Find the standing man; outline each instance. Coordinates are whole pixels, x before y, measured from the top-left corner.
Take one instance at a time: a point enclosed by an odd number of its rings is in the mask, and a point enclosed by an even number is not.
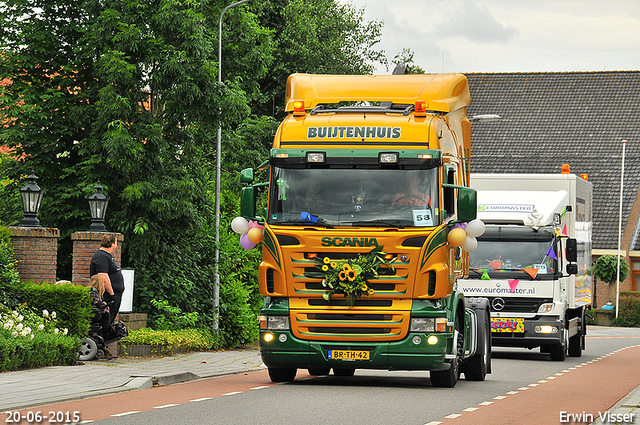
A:
[[[113,257],[113,254],[117,247],[117,239],[115,234],[109,233],[103,235],[101,242],[101,246],[93,256],[90,265],[90,276],[97,274],[101,275],[104,279],[105,289],[104,299],[108,302],[112,300],[115,302],[110,306],[111,321],[114,322],[119,311],[122,299],[122,295],[125,289],[123,276],[120,268]]]

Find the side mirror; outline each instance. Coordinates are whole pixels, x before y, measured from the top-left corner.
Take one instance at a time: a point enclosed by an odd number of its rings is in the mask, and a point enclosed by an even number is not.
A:
[[[243,170],[242,169],[240,176],[240,182],[243,183],[252,183],[254,180],[254,170],[251,168],[247,168]]]
[[[577,262],[577,240],[572,238],[568,239],[567,239],[565,246],[566,252],[566,260],[569,262]]]
[[[240,213],[242,217],[253,219],[256,214],[256,191],[254,186],[249,186],[242,188],[240,203]]]
[[[464,187],[459,187],[458,190],[457,205],[458,203],[458,220],[462,222],[468,222],[477,218],[477,198],[475,189]]]
[[[578,271],[578,266],[579,265],[571,263],[573,264],[567,264],[566,267],[566,273],[570,275],[577,275]]]

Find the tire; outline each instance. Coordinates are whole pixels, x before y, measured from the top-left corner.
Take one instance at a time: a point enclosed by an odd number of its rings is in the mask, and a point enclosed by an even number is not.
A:
[[[465,379],[471,381],[484,381],[487,373],[490,373],[491,363],[491,328],[488,310],[477,310],[478,322],[478,352],[474,355],[465,361],[463,370],[464,370]]]
[[[451,366],[448,370],[440,371],[430,371],[430,378],[431,384],[435,387],[440,387],[453,388],[456,384],[459,378],[461,371],[461,360],[463,355],[464,345],[464,334],[461,330],[460,319],[456,316],[454,328],[454,343],[456,346],[456,357],[452,361]]]
[[[326,368],[322,367],[317,367],[319,368],[309,368],[308,371],[309,375],[316,376],[318,376],[329,375],[330,373],[331,368],[327,367]]]
[[[346,369],[340,368],[333,368],[333,372],[334,376],[345,377],[351,377],[355,374],[355,369],[351,368]]]
[[[268,370],[269,376],[272,382],[276,383],[285,382],[290,382],[294,381],[297,373],[297,368],[273,368],[269,367]]]
[[[552,361],[563,361],[566,359],[567,347],[567,336],[568,332],[566,329],[563,331],[563,335],[561,343],[550,347],[550,357]]]
[[[569,345],[568,352],[569,356],[574,357],[582,357],[582,352],[585,348],[586,330],[586,312],[583,307],[580,322],[580,327],[581,329],[579,333],[569,338]]]
[[[77,354],[78,360],[83,361],[87,361],[93,359],[96,355],[98,348],[96,342],[91,338],[87,337],[82,341],[79,349]]]

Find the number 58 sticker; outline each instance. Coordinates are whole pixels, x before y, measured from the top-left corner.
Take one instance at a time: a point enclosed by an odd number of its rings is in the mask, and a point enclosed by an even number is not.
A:
[[[412,210],[413,216],[413,220],[414,226],[433,226],[432,213],[430,209],[424,209],[420,210]]]

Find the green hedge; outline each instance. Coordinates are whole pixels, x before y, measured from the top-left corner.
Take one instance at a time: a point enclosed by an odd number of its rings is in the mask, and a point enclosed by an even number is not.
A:
[[[619,301],[619,313],[615,323],[617,326],[632,327],[640,327],[640,292],[628,292],[620,292]]]
[[[57,365],[72,365],[77,363],[77,350],[81,340],[77,337],[68,336],[63,334],[54,334],[42,332],[36,332],[33,339],[21,337],[16,338],[9,336],[0,335],[0,371],[9,371]]]
[[[25,282],[22,287],[22,301],[37,311],[47,310],[49,312],[56,312],[58,323],[61,328],[67,328],[70,335],[81,337],[85,337],[88,333],[91,319],[93,315],[92,310],[89,292],[89,288],[79,285],[75,285],[70,283],[62,285],[43,283]]]

